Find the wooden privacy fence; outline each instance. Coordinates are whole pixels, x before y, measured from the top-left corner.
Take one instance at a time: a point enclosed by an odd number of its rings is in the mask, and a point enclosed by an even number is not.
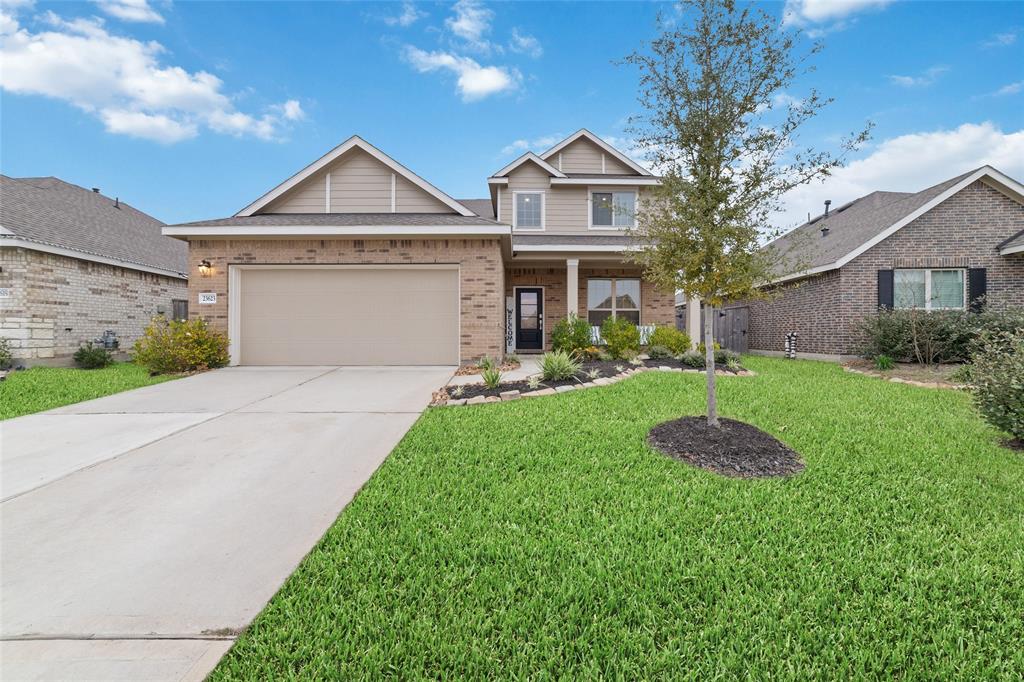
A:
[[[713,331],[714,337],[721,347],[740,353],[746,353],[748,349],[748,334],[749,308],[745,306],[734,306],[710,311],[714,316],[713,323]],[[709,309],[705,308],[704,313],[708,315]]]

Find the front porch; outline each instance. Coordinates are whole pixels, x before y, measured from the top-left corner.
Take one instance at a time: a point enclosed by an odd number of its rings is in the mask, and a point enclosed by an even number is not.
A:
[[[642,276],[640,269],[629,263],[580,257],[555,261],[523,263],[506,269],[506,351],[523,354],[544,352],[551,349],[551,333],[556,322],[574,313],[590,322],[595,346],[601,343],[600,324],[611,315],[626,317],[641,329],[641,342],[645,343],[656,325],[675,326],[675,300],[673,292],[662,292]]]

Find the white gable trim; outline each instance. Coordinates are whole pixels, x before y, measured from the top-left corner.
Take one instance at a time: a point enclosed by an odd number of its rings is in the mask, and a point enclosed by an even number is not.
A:
[[[236,217],[244,217],[252,215],[315,173],[324,168],[353,148],[357,148],[367,153],[396,173],[403,176],[421,189],[448,206],[455,212],[465,216],[474,216],[473,212],[442,191],[355,134],[342,143],[235,214]]]
[[[565,178],[566,175],[533,152],[527,152],[491,176],[496,177],[504,176],[527,161],[532,161],[551,175],[558,178]]]
[[[585,138],[641,175],[650,176],[653,174],[639,165],[623,153],[616,149],[596,135],[585,129],[581,129],[539,156],[543,159],[547,159],[559,152],[566,147],[581,138]]]
[[[1000,255],[1009,255],[1024,252],[1024,242],[1022,244],[1007,246],[1000,249]]]
[[[832,263],[788,275],[775,279],[770,283],[776,283],[801,278],[842,267],[868,250],[894,234],[898,231],[978,180],[987,178],[1002,186],[1018,196],[1024,196],[1024,186],[1020,183],[990,166],[984,166],[940,194],[913,212],[904,217],[858,247]]]

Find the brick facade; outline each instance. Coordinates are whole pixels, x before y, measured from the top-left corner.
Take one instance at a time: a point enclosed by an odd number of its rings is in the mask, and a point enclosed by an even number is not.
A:
[[[277,239],[191,240],[189,253],[190,265],[190,317],[203,317],[212,327],[228,332],[228,265],[233,264],[409,264],[440,263],[460,265],[461,324],[461,357],[464,362],[485,355],[493,357],[504,354],[504,272],[500,243],[498,239],[404,239],[400,240],[306,239],[287,240]],[[199,292],[217,292],[217,304],[197,305]],[[199,274],[198,263],[204,259],[211,261],[212,271],[206,276]]]
[[[800,352],[850,355],[857,354],[861,343],[859,328],[862,318],[878,310],[877,271],[887,269],[946,267],[987,269],[987,305],[991,308],[1024,307],[1024,254],[999,255],[996,245],[1024,229],[1024,206],[978,180],[837,270],[783,287],[776,299],[750,304],[750,349],[781,351],[786,331],[797,331]]]
[[[74,353],[83,342],[97,339],[107,330],[116,331],[123,349],[128,349],[141,334],[152,317],[160,313],[171,315],[173,299],[187,299],[187,284],[181,279],[27,249],[0,247],[0,288],[10,289],[10,298],[0,299],[0,336],[10,339],[14,357],[30,361],[66,358]]]
[[[510,268],[506,275],[506,296],[512,297],[515,286],[544,286],[544,306],[545,350],[551,349],[551,332],[556,322],[566,317],[568,312],[566,291],[567,285],[566,267],[522,267]],[[603,268],[599,269],[580,267],[578,274],[578,309],[582,317],[587,314],[587,281],[591,278],[641,278],[641,320],[642,325],[655,324],[669,326],[674,325],[674,294],[662,292],[650,282],[642,278],[639,270],[628,268]]]

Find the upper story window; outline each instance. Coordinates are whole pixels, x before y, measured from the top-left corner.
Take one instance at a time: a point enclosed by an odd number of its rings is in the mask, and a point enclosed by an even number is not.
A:
[[[894,281],[893,304],[895,308],[912,308],[928,310],[963,309],[965,305],[965,278],[963,269],[897,269],[894,273]]]
[[[513,226],[517,229],[544,229],[544,192],[514,192],[513,213]]]
[[[630,228],[635,226],[635,215],[636,193],[632,191],[617,191],[613,192],[591,192],[591,227],[622,228]]]

